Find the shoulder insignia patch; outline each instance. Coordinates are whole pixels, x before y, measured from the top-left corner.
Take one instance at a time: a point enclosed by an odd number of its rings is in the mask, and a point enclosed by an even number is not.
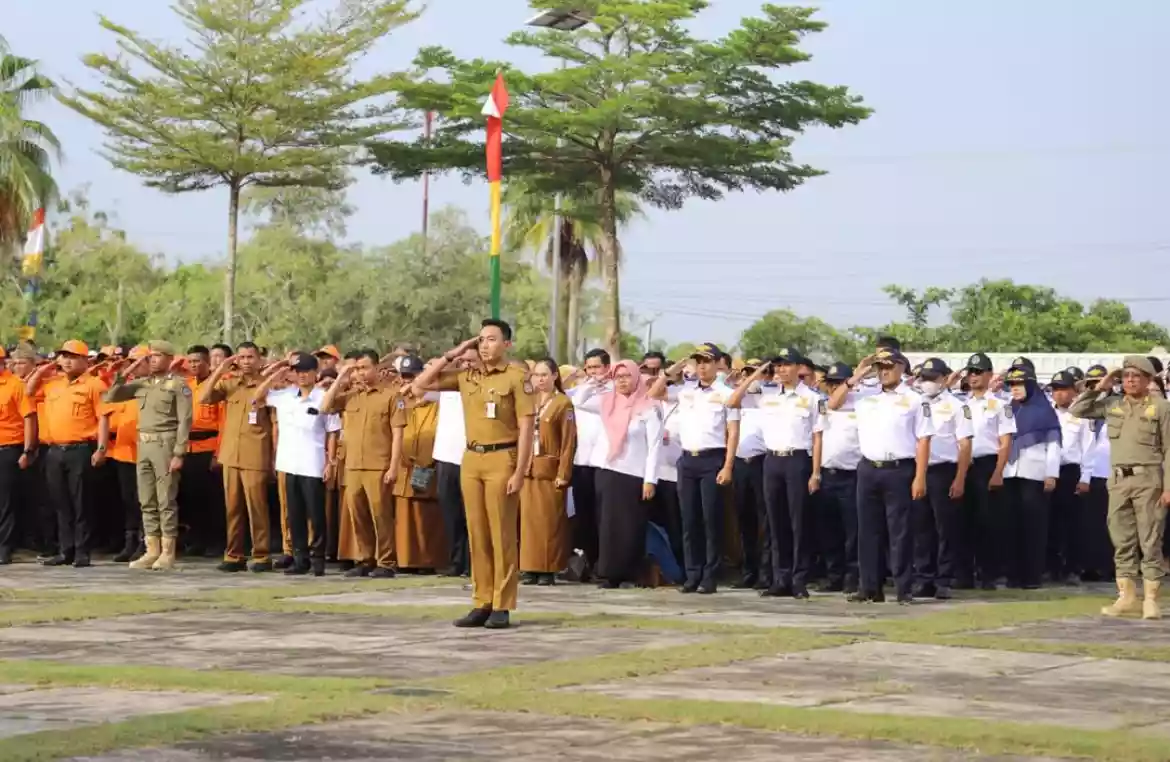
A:
[[[827,405],[826,401],[822,399],[818,401],[818,413],[822,415],[827,414]]]
[[[962,410],[964,418],[968,420],[972,420],[972,414],[969,405],[962,405]]]
[[[570,410],[566,415],[566,420],[569,421],[574,421],[575,419],[574,413]]]
[[[187,384],[182,384],[179,388],[182,395],[187,397],[191,397],[192,393],[190,388]]]
[[[924,401],[922,404],[923,417],[927,418],[931,418],[932,412],[931,407],[929,403]]]
[[[1004,412],[1005,418],[1010,419],[1014,417],[1013,407],[1009,404],[1010,405],[1004,405]]]
[[[401,398],[397,400],[397,410],[404,410],[406,406],[405,400]]]

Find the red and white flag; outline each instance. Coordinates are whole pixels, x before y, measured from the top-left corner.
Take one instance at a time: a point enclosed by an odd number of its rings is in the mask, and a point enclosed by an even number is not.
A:
[[[26,276],[35,276],[40,274],[45,244],[45,210],[41,208],[34,212],[28,236],[25,243],[22,264],[22,274]]]

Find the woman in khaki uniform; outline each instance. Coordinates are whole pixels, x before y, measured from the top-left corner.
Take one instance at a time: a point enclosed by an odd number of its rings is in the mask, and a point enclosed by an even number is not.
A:
[[[443,565],[448,555],[448,546],[442,512],[438,501],[436,471],[433,452],[438,423],[438,393],[429,393],[422,398],[405,397],[406,415],[399,470],[394,484],[396,552],[400,569],[430,574]],[[400,359],[398,370],[404,382],[403,389],[409,389],[409,383],[423,368],[423,362],[415,356],[407,356]]]
[[[564,393],[557,366],[552,359],[546,358],[535,363],[531,376],[531,382],[537,394],[533,455],[520,495],[520,567],[522,584],[553,585],[556,574],[567,566],[569,548],[569,528],[566,510],[566,491],[570,482],[576,447],[576,428],[573,405]]]

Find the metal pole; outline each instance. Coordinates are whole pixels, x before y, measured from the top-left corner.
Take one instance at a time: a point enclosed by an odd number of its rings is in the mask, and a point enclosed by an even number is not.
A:
[[[654,319],[650,319],[647,324],[647,327],[644,351],[650,351],[653,337],[653,331]]]
[[[552,252],[552,287],[549,326],[549,355],[562,362],[566,359],[555,356],[558,349],[559,327],[562,243],[562,218],[561,214],[562,198],[561,194],[557,193],[554,200],[554,218]],[[567,352],[572,351],[566,347]]]
[[[429,200],[430,174],[428,170],[423,175],[422,232],[422,252],[425,258],[428,247],[429,223]],[[432,134],[433,111],[426,111],[425,120],[424,140],[429,145]]]

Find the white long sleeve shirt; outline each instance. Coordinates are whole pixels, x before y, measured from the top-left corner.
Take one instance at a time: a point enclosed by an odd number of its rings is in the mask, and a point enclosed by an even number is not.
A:
[[[678,464],[683,452],[680,442],[676,403],[662,402],[661,407],[663,412],[664,422],[662,433],[662,442],[659,454],[659,462],[658,477],[660,481],[673,482],[678,482]]]
[[[601,392],[612,390],[612,383],[608,383],[600,388],[587,381],[566,392],[576,409],[575,414],[577,433],[577,448],[574,458],[574,466],[602,467],[608,450],[600,446],[604,427],[599,414],[580,407],[577,401]]]
[[[1008,461],[1003,474],[1005,478],[1021,478],[1036,481],[1043,481],[1049,478],[1059,478],[1061,447],[1061,432],[1057,430],[1048,431],[1045,440],[1036,442],[1021,449],[1018,440],[1014,439]]]
[[[1094,452],[1096,445],[1096,437],[1092,429],[1091,421],[1074,416],[1065,409],[1057,408],[1056,411],[1061,424],[1062,439],[1061,456],[1061,465],[1077,465],[1080,469],[1079,483],[1089,484],[1092,476]]]
[[[467,446],[465,432],[465,423],[461,393],[457,391],[439,392],[437,427],[433,450],[433,458],[437,461],[460,466]]]
[[[622,449],[612,460],[608,458],[610,443],[604,424],[600,428],[600,435],[597,444],[603,454],[601,468],[623,474],[641,478],[645,484],[657,484],[660,464],[660,451],[662,444],[663,418],[661,406],[656,404],[631,418]],[[597,387],[591,387],[589,391],[582,393],[574,404],[577,409],[596,413],[600,422],[601,400]]]

